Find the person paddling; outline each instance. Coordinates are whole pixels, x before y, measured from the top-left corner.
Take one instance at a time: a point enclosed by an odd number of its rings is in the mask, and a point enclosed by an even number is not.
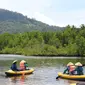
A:
[[[21,60],[20,65],[20,69],[23,70],[29,70],[28,65],[28,64],[25,60]]]
[[[74,75],[75,73],[75,67],[73,63],[71,62],[70,61],[67,65],[67,67],[64,71],[63,73],[64,75],[67,71],[67,74]]]
[[[15,71],[19,71],[19,68],[18,70],[16,63],[17,65],[17,60],[14,60],[11,67],[11,70]]]
[[[26,62],[24,63],[25,67],[25,70],[29,70],[28,65],[28,63]]]
[[[25,65],[23,64],[27,61],[23,60],[21,60],[20,63],[20,70],[25,70]]]
[[[75,65],[76,67],[75,71],[77,71],[77,75],[83,75],[84,74],[83,71],[83,67],[81,63],[79,62],[78,61]]]

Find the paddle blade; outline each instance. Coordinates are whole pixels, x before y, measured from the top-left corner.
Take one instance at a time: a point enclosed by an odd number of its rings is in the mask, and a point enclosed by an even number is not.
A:
[[[59,76],[57,76],[56,79],[59,79]]]

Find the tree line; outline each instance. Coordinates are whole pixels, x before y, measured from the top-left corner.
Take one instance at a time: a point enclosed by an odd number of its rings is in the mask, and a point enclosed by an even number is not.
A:
[[[83,23],[79,29],[74,26],[71,26],[69,25],[65,27],[67,28],[62,31],[49,32],[45,32],[36,31],[28,32],[20,33],[12,34],[8,33],[0,34],[0,53],[3,54],[14,54],[29,55],[36,55],[40,56],[40,55],[44,56],[48,55],[49,56],[63,56],[61,55],[66,56],[85,56],[85,25],[84,27]]]

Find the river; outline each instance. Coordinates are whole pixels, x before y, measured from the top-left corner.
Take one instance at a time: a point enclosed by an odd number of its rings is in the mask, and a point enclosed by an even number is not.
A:
[[[78,61],[81,61],[81,59],[75,59],[77,58],[69,59],[65,59],[61,58],[63,59],[59,58],[61,59],[57,58],[59,59],[52,57],[54,58],[45,58],[47,57],[43,58],[45,57],[40,58],[38,57],[39,58],[31,57],[33,58],[29,57],[29,58],[25,56],[15,55],[0,55],[0,85],[71,85],[72,83],[76,83],[79,81],[73,81],[69,80],[61,79],[56,80],[57,74],[59,72],[63,72],[63,71],[65,68],[66,63],[70,61],[74,62],[74,63]],[[30,68],[34,68],[35,70],[33,73],[33,74],[21,76],[15,77],[6,77],[5,75],[5,71],[9,69],[10,65],[14,59],[18,59],[20,61],[22,59],[28,60],[27,61],[28,63]],[[84,74],[85,72],[85,67],[84,69]],[[83,61],[84,63],[84,60]]]

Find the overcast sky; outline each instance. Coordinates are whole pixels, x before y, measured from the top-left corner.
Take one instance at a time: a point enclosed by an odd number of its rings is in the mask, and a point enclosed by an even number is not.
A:
[[[69,24],[71,25],[80,26],[81,24],[85,24],[85,0],[0,0],[0,8],[7,9],[13,11],[15,11],[23,14],[24,15],[28,16],[28,18],[34,18],[39,21],[41,21],[50,25],[63,26],[65,26]]]

